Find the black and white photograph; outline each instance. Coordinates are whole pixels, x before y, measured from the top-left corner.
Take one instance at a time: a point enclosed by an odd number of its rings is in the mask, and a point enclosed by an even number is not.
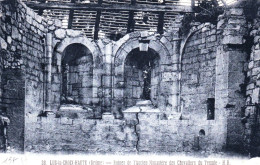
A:
[[[260,165],[260,0],[0,0],[0,165],[161,165]]]

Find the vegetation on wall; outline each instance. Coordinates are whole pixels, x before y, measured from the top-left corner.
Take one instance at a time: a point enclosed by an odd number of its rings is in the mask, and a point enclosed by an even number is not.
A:
[[[201,0],[197,3],[199,4],[195,7],[194,8],[195,13],[186,13],[182,21],[182,29],[180,30],[180,34],[183,35],[187,34],[190,30],[192,26],[191,22],[198,22],[202,23],[209,22],[213,24],[217,24],[218,16],[224,12],[224,10],[223,6],[219,6],[219,4],[214,0]]]

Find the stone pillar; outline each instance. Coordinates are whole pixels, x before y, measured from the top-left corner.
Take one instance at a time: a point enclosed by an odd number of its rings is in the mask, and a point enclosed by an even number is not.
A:
[[[171,61],[169,61],[167,65],[163,65],[164,67],[161,66],[161,71],[163,76],[165,72],[166,73],[172,73],[170,74],[162,77],[162,82],[166,80],[164,79],[170,79],[167,81],[171,84],[168,86],[167,87],[167,91],[170,93],[169,96],[167,103],[169,105],[165,107],[166,111],[165,112],[169,118],[179,119],[180,115],[179,110],[179,105],[180,83],[179,77],[180,78],[179,58],[180,56],[180,45],[181,39],[177,38],[174,38],[171,42],[172,46],[172,50],[170,53],[171,57]]]
[[[104,73],[102,78],[103,82],[102,83],[104,95],[103,104],[103,111],[107,112],[111,112],[112,100],[112,43],[110,43],[105,46],[104,67]]]
[[[246,35],[247,31],[247,26],[246,19],[243,13],[243,8],[233,8],[225,11],[224,15],[220,15],[217,27],[217,31],[219,39],[219,46],[217,47],[216,64],[216,75],[215,98],[215,119],[219,125],[214,128],[217,134],[219,134],[216,143],[216,148],[220,150],[227,147],[234,149],[238,149],[237,147],[241,146],[242,140],[242,136],[243,130],[241,120],[241,110],[244,105],[245,101],[245,96],[242,92],[241,87],[244,83],[245,79],[244,70],[244,64],[245,64],[247,55],[243,48],[243,44],[245,44],[244,36]]]
[[[173,90],[172,97],[172,104],[173,112],[180,112],[179,109],[180,101],[179,97],[180,93],[180,71],[181,69],[179,57],[180,57],[180,51],[181,39],[177,38],[175,39],[173,39],[173,57],[172,62],[174,67],[173,72],[179,73],[176,75],[178,75],[177,79],[173,81],[172,92]]]
[[[50,105],[52,101],[51,98],[51,91],[52,93],[51,88],[52,86],[51,85],[52,69],[52,34],[50,33],[48,33],[46,37],[46,69],[45,67],[47,75],[46,76],[46,104],[45,111],[51,111],[51,107]]]

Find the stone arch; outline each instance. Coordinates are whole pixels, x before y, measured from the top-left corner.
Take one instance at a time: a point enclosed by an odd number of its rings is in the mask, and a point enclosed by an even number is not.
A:
[[[139,40],[143,39],[148,40],[150,41],[148,47],[158,54],[160,58],[159,64],[161,68],[159,69],[161,70],[160,77],[164,77],[163,76],[164,69],[166,65],[171,63],[172,59],[172,55],[170,50],[168,49],[172,48],[172,44],[165,38],[162,40],[163,39],[158,39],[153,35],[147,35],[145,38],[143,33],[142,35],[142,32],[135,32],[126,35],[115,44],[114,53],[114,57],[112,61],[113,65],[113,69],[114,73],[113,82],[112,82],[114,90],[112,96],[113,94],[114,105],[118,107],[124,107],[122,104],[122,100],[124,96],[124,68],[126,59],[128,55],[132,50],[140,48],[139,47]],[[166,96],[165,94],[164,98],[159,98],[160,101],[157,101],[162,105],[166,102]],[[159,106],[163,108],[163,107],[159,105],[158,106],[159,108]],[[161,101],[161,100],[165,100],[165,101]],[[161,82],[164,83],[166,82]]]
[[[62,97],[61,101],[65,104],[70,103],[68,102],[73,103],[85,105],[91,105],[92,98],[93,91],[92,93],[93,79],[93,57],[90,51],[86,46],[82,44],[77,43],[75,44],[71,44],[65,48],[63,54],[61,72],[61,78],[60,82],[62,90],[61,93]],[[70,100],[67,99],[70,98]]]
[[[90,52],[92,56],[93,62],[93,78],[92,83],[93,81],[92,92],[92,98],[91,103],[92,101],[93,106],[98,107],[100,103],[99,92],[102,88],[101,81],[103,65],[102,54],[98,45],[92,40],[86,37],[84,37],[80,36],[80,37],[69,38],[65,38],[59,43],[55,46],[54,55],[53,53],[52,71],[52,75],[53,79],[52,84],[54,90],[53,95],[55,95],[55,97],[58,97],[58,93],[62,92],[61,91],[60,80],[61,82],[61,66],[62,60],[64,56],[64,51],[69,45],[76,44],[80,44],[86,47]],[[59,107],[60,103],[60,98],[56,98],[54,102],[54,107]],[[59,89],[57,89],[57,86],[59,86]]]
[[[182,87],[181,83],[182,75],[182,62],[186,46],[186,45],[191,37],[197,32],[200,30],[201,29],[199,29],[195,27],[193,27],[190,31],[188,35],[182,40],[180,48],[180,54],[179,59],[180,69],[178,79],[178,85],[179,89],[178,102],[179,105],[181,104],[181,97]],[[182,113],[182,108],[183,107],[179,106],[178,106],[178,112]]]
[[[128,34],[118,41],[119,44],[117,46],[114,50],[114,55],[113,63],[115,67],[118,66],[122,65],[122,69],[120,66],[120,69],[116,69],[115,72],[116,73],[121,70],[122,72],[123,70],[123,66],[126,58],[129,53],[134,49],[138,48],[139,46],[139,40],[141,37],[141,32],[136,32]],[[168,41],[167,43],[163,43],[159,40],[153,40],[152,36],[149,45],[149,47],[159,54],[161,61],[164,62],[167,58],[167,56],[171,56],[170,51],[167,47],[166,45],[168,44],[170,45],[172,44]],[[147,39],[148,41],[150,37],[147,37]]]
[[[182,119],[194,119],[199,117],[207,121],[207,114],[206,112],[210,110],[215,111],[210,108],[209,109],[209,105],[214,105],[215,89],[215,66],[216,62],[215,60],[216,52],[216,48],[215,43],[218,42],[216,37],[215,40],[214,38],[216,26],[206,23],[198,26],[192,27],[189,33],[182,41],[181,45],[179,62],[180,66],[179,79],[179,92],[178,101],[180,106],[178,111],[181,113]],[[197,92],[193,94],[187,94],[187,89],[194,91],[198,90],[203,89],[204,94]],[[199,98],[207,104],[203,105],[195,101]],[[207,40],[205,39],[211,37],[213,37],[214,40]],[[212,44],[213,46],[207,46]],[[207,72],[207,74],[204,73]]]
[[[57,61],[58,65],[61,64],[61,60],[64,55],[63,52],[65,49],[67,47],[72,44],[77,44],[75,43],[81,44],[87,47],[90,51],[93,57],[94,67],[94,68],[98,68],[102,69],[102,54],[100,50],[98,45],[92,40],[86,37],[77,37],[73,38],[67,38],[63,39],[61,43],[57,45],[57,46],[56,52],[57,51],[56,57],[59,60]]]

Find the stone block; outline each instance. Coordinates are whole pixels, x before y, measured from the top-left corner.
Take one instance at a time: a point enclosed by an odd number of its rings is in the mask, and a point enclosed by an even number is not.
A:
[[[258,75],[260,72],[260,68],[253,68],[252,71],[252,75]]]
[[[163,44],[168,44],[169,42],[166,37],[163,36],[160,40]]]
[[[255,50],[254,53],[254,59],[255,61],[260,60],[260,50]]]
[[[73,29],[67,29],[66,31],[68,36],[71,37],[77,37],[81,35],[83,35],[81,31],[71,30]]]
[[[55,37],[57,37],[59,39],[64,39],[66,35],[66,31],[63,29],[59,29],[55,31]]]
[[[219,20],[217,24],[217,29],[221,29],[224,28],[226,21],[226,20],[222,18],[222,19]]]
[[[231,18],[228,20],[228,24],[246,24],[246,19],[244,18]]]
[[[255,85],[254,83],[251,83],[247,85],[247,90],[254,89]]]
[[[2,38],[0,36],[0,43],[1,49],[5,49],[6,50],[7,49],[7,45],[6,41]]]
[[[55,30],[55,26],[53,25],[51,26],[49,26],[49,30]]]
[[[231,8],[230,11],[231,16],[232,15],[239,16],[243,15],[244,11],[243,13],[243,8]]]
[[[248,69],[252,69],[254,66],[254,61],[250,61],[248,64]],[[246,67],[245,71],[247,69]]]
[[[60,119],[60,123],[64,125],[72,125],[73,123],[73,119],[67,118],[68,117],[63,117]]]
[[[12,29],[12,38],[14,39],[18,39],[19,37],[19,32],[17,28],[13,26]]]
[[[222,43],[225,44],[232,44],[236,45],[239,44],[240,45],[244,43],[243,36],[239,35],[241,36],[237,36],[227,35],[228,36],[224,36]]]
[[[35,19],[38,23],[42,23],[42,19],[43,19],[41,16],[37,15],[35,15]]]
[[[109,113],[103,113],[102,115],[102,119],[105,120],[109,120],[113,121],[114,119],[114,118],[113,114]]]
[[[140,34],[142,38],[147,37],[149,36],[149,32],[147,31],[141,31]]]
[[[55,26],[60,27],[62,27],[62,22],[60,20],[56,19],[54,21]]]
[[[32,24],[33,20],[31,16],[27,15],[26,16],[26,21],[30,24]]]
[[[162,74],[162,80],[163,82],[170,81],[176,81],[178,78],[178,73],[176,72],[165,72],[163,73]]]
[[[260,88],[257,88],[253,89],[252,99],[252,103],[257,103],[259,100],[259,94]]]
[[[12,43],[12,38],[9,36],[7,36],[7,43],[10,44]]]
[[[210,27],[206,27],[208,26],[204,27],[203,27],[201,31],[202,31],[202,33],[209,31],[210,31]]]

